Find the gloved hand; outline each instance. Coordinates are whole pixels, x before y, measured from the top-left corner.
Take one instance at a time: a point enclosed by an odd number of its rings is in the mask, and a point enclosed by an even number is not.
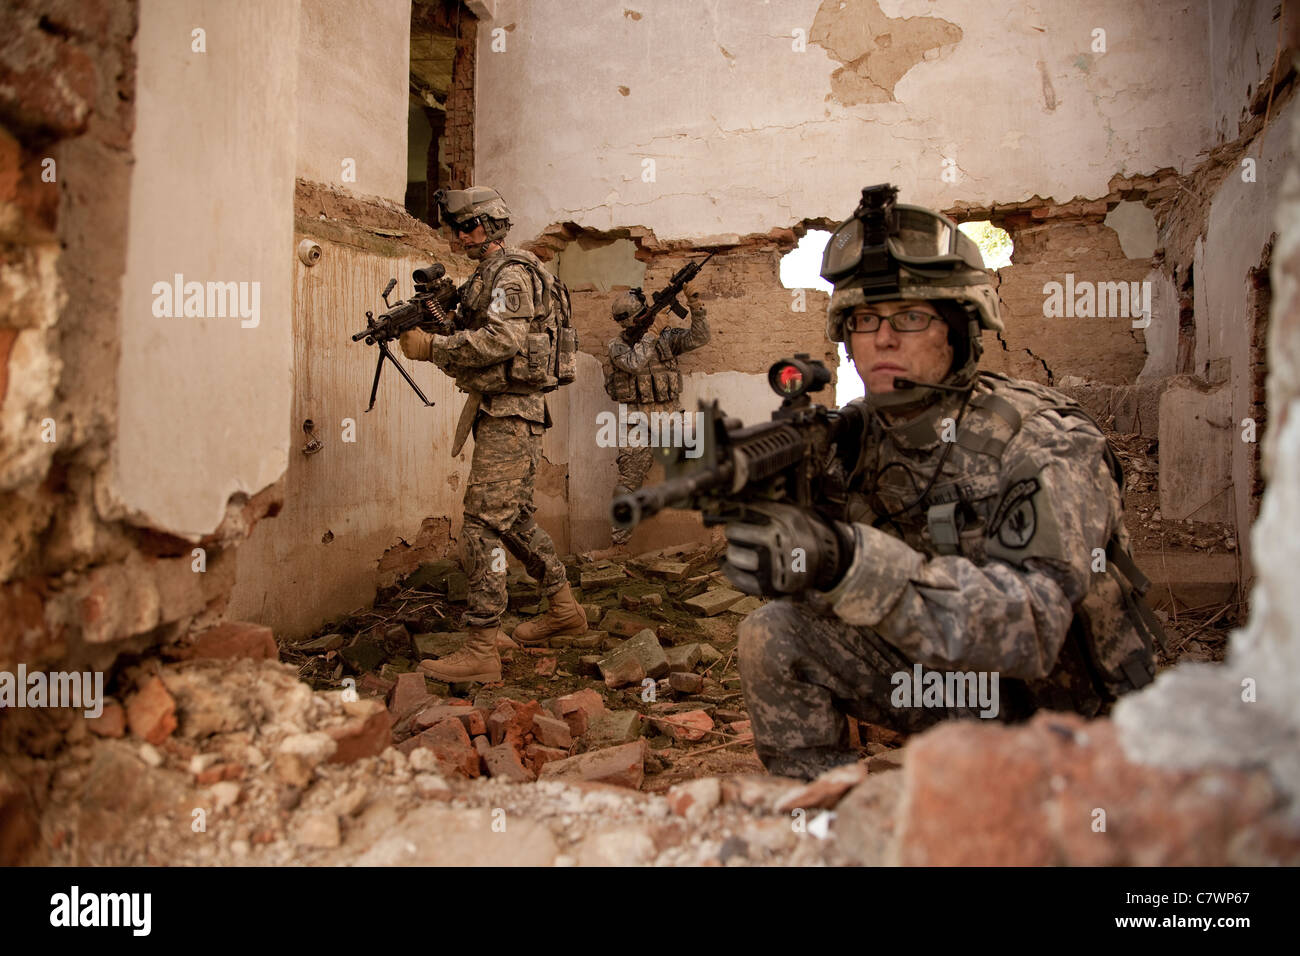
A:
[[[826,591],[834,587],[848,570],[853,558],[855,540],[851,526],[838,522],[828,522],[817,514],[788,504],[764,503],[745,506],[746,514],[743,520],[728,522],[724,530],[729,544],[723,571],[735,587],[748,594],[768,596],[793,595],[811,589]]]
[[[408,359],[419,360],[430,360],[435,350],[445,350],[447,336],[431,334],[419,329],[411,329],[401,334],[399,342],[403,353]]]

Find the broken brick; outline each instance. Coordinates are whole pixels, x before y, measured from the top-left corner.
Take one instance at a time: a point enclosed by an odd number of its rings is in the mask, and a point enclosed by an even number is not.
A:
[[[665,649],[665,654],[669,664],[669,672],[692,672],[700,662],[701,658],[700,646],[697,642],[669,647]]]
[[[668,679],[670,688],[676,692],[686,694],[698,694],[703,688],[703,676],[690,672],[674,672],[669,674]]]
[[[693,609],[703,616],[713,616],[727,610],[745,597],[742,593],[728,588],[718,588],[691,598],[685,601],[686,606]]]
[[[466,701],[456,704],[447,702],[430,705],[415,715],[411,723],[412,728],[417,731],[425,730],[448,718],[464,719],[468,712],[476,712]]]
[[[637,711],[608,711],[592,717],[588,730],[583,739],[589,750],[597,750],[628,743],[636,740],[641,736],[643,728],[641,716]]]
[[[175,701],[158,676],[152,676],[126,704],[126,719],[133,734],[155,745],[161,744],[177,727]]]
[[[829,770],[787,796],[778,803],[776,809],[779,814],[788,814],[796,808],[808,809],[834,807],[847,792],[867,777],[868,769],[864,764],[850,763]]]
[[[363,700],[354,703],[360,705],[370,705],[368,715],[361,711],[344,725],[324,729],[337,743],[337,749],[329,759],[329,763],[349,763],[365,757],[378,755],[389,745],[393,723],[392,716],[378,700]]]
[[[536,778],[535,774],[523,765],[518,751],[510,743],[503,743],[490,748],[483,758],[490,776],[497,779],[503,779],[517,783],[533,782]]]
[[[431,728],[399,745],[398,749],[409,755],[419,748],[428,749],[434,754],[443,773],[449,775],[458,773],[467,777],[474,778],[479,776],[479,751],[471,741],[461,722],[454,718],[447,718]]]
[[[206,630],[200,634],[185,655],[190,658],[215,659],[234,659],[239,658],[277,660],[280,654],[270,627],[247,622],[228,622]]]
[[[567,750],[534,743],[528,745],[525,750],[525,756],[529,766],[535,774],[540,775],[542,769],[547,763],[568,758],[569,754]]]
[[[604,682],[607,687],[613,689],[632,684],[638,684],[647,676],[643,666],[637,656],[631,653],[620,654],[616,651],[608,657],[601,660],[599,665]]]
[[[701,709],[652,718],[655,726],[661,732],[678,740],[689,741],[700,741],[714,728],[713,719]]]
[[[606,568],[601,568],[581,572],[580,579],[580,586],[583,592],[617,584],[626,578],[626,571],[621,567],[613,566]]]
[[[572,737],[579,737],[587,732],[591,718],[605,711],[604,699],[595,691],[589,688],[584,689],[558,698],[553,702],[551,709],[554,714],[568,724]]]
[[[619,637],[629,638],[644,630],[655,628],[656,622],[642,616],[621,610],[610,610],[602,620],[602,629],[609,633]]]
[[[604,783],[635,789],[639,789],[644,779],[645,741],[639,740],[635,742],[550,762],[543,767],[541,777],[546,779],[581,780]]]
[[[540,713],[533,716],[533,732],[538,742],[545,746],[566,749],[572,745],[572,735],[569,725],[563,720]]]
[[[432,698],[426,687],[423,675],[417,671],[397,675],[396,683],[389,700],[389,709],[395,718],[399,718]]]

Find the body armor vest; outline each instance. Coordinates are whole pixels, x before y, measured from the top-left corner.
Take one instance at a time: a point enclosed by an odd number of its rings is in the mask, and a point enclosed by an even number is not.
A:
[[[679,358],[673,352],[667,341],[660,335],[652,347],[653,357],[645,369],[635,376],[613,366],[606,375],[605,388],[610,398],[616,402],[627,403],[667,403],[676,402],[682,391],[683,381],[679,366]]]
[[[1032,505],[1029,493],[1017,500],[1014,489],[1002,489],[1002,454],[1025,420],[1044,409],[1093,421],[1084,408],[1054,389],[982,371],[963,412],[960,401],[942,401],[938,409],[880,435],[864,436],[861,452],[848,480],[845,519],[871,525],[897,536],[928,557],[959,554],[980,566],[988,562],[990,540],[1017,548],[1017,535],[1032,534]],[[1025,684],[1033,705],[1096,714],[1104,702],[1149,683],[1154,677],[1154,643],[1163,643],[1163,630],[1141,597],[1149,583],[1132,562],[1126,528],[1119,522],[1105,548],[1105,573],[1094,573],[1091,589],[1076,605],[1073,623],[1054,672],[1047,678]],[[1122,499],[1123,473],[1107,442],[1105,454]]]

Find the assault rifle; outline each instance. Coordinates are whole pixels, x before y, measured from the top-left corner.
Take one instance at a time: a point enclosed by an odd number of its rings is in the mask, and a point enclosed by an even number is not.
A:
[[[817,511],[830,518],[838,518],[845,491],[829,473],[836,456],[835,445],[856,447],[864,432],[867,412],[862,404],[851,404],[838,411],[810,403],[809,394],[829,385],[830,374],[823,363],[802,353],[774,364],[768,372],[769,385],[784,400],[769,422],[746,427],[723,413],[716,402],[699,404],[704,423],[699,456],[690,459],[680,447],[655,449],[668,477],[664,483],[613,498],[610,517],[615,528],[630,529],[667,506],[700,511],[706,525],[745,518],[748,503],[781,502]]]
[[[391,362],[425,405],[432,407],[435,403],[428,399],[390,350],[388,344],[408,330],[423,327],[428,331],[450,334],[455,331],[454,311],[459,301],[460,291],[446,274],[446,268],[439,263],[414,270],[412,274],[416,293],[408,300],[390,303],[387,298],[396,285],[396,278],[391,278],[381,293],[386,309],[377,319],[370,310],[366,312],[367,328],[351,336],[354,342],[364,339],[366,345],[378,345],[380,354],[377,362],[367,412],[374,408],[379,382],[385,361]]]
[[[688,283],[694,279],[715,253],[710,253],[703,259],[689,262],[675,273],[664,288],[658,292],[631,319],[623,338],[629,345],[633,345],[642,338],[653,324],[658,314],[667,308],[680,318],[686,317],[689,311],[677,299]]]

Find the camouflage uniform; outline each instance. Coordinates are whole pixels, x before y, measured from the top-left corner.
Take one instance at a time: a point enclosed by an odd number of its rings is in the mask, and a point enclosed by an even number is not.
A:
[[[977,370],[980,329],[1002,330],[996,290],[976,247],[948,218],[921,207],[894,205],[893,186],[864,189],[863,202],[826,245],[822,274],[836,283],[826,320],[829,340],[849,343],[848,316],[861,304],[919,299],[933,303],[947,323],[954,352],[943,390],[917,383],[867,396],[866,433],[841,442],[839,553],[852,559],[834,587],[766,605],[746,618],[739,629],[739,666],[760,759],[775,773],[808,777],[856,757],[847,747],[847,714],[906,733],[976,711],[941,698],[924,707],[895,705],[896,675],[914,675],[914,665],[934,674],[975,673],[998,677],[997,718],[1012,721],[1042,706],[1094,715],[1112,698],[1151,681],[1159,628],[1133,591],[1143,580],[1130,561],[1118,484],[1119,468],[1099,430],[1078,404],[1052,389]],[[768,536],[762,525],[727,531],[733,548]],[[768,553],[769,564],[785,560],[783,553]]]
[[[605,379],[606,392],[612,400],[625,404],[629,412],[637,411],[649,414],[681,411],[680,396],[683,384],[677,356],[708,344],[711,336],[706,309],[693,300],[690,304],[691,324],[689,328],[666,328],[656,336],[647,332],[635,345],[629,346],[621,335],[609,341],[608,350],[611,367]],[[617,496],[641,489],[648,475],[653,461],[652,450],[648,447],[620,447],[617,457],[618,485],[613,493]],[[630,537],[631,530],[613,528],[612,539],[615,544],[625,543]]]
[[[500,267],[496,261],[507,253],[531,258],[539,270],[545,266],[522,250],[505,248],[486,255],[462,293],[461,316],[467,328],[443,339],[420,333],[419,347],[407,353],[412,357],[433,360],[480,403],[474,425],[475,444],[464,502],[462,555],[470,585],[465,624],[472,628],[496,627],[508,601],[505,571],[493,571],[492,565],[502,546],[522,561],[529,574],[540,581],[544,594],[552,594],[566,584],[566,574],[549,534],[536,523],[533,501],[535,468],[540,457],[546,414],[543,395],[538,391],[479,393],[478,388],[494,386],[510,359],[526,350],[528,323],[543,300],[540,282],[527,266],[513,262]]]
[[[1067,638],[1080,603],[1115,609],[1120,601],[1113,578],[1092,571],[1094,548],[1104,548],[1113,536],[1127,547],[1118,490],[1107,463],[1103,436],[1085,416],[1060,413],[1074,403],[1050,389],[982,374],[951,447],[940,438],[944,419],[957,420],[962,396],[945,396],[933,415],[885,429],[865,442],[846,512],[857,540],[853,563],[840,583],[827,594],[809,593],[804,601],[775,601],[747,617],[740,628],[740,671],[761,760],[775,773],[810,778],[828,767],[856,759],[847,748],[847,714],[902,732],[915,732],[945,718],[974,715],[973,708],[893,707],[891,676],[920,664],[927,670],[996,672],[999,676],[998,720],[1018,719],[1040,705],[1095,714],[1101,702],[1084,666],[1080,642]],[[946,522],[929,520],[930,507],[959,501],[971,506],[952,548]],[[942,472],[920,506],[895,519],[872,524],[914,500],[942,460]]]

